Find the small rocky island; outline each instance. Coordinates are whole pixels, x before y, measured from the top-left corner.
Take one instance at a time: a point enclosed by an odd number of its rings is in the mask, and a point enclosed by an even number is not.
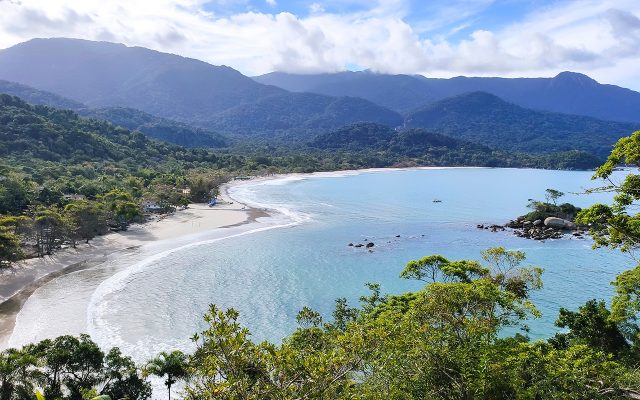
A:
[[[557,200],[565,194],[553,189],[547,189],[545,193],[546,200],[545,202],[530,199],[528,206],[532,211],[513,220],[504,225],[489,225],[479,224],[477,228],[491,230],[492,232],[503,231],[509,228],[513,229],[515,235],[521,237],[536,240],[561,239],[566,235],[570,235],[576,238],[581,238],[587,233],[587,227],[577,225],[574,221],[577,215],[581,209],[571,204],[567,203],[557,204]]]

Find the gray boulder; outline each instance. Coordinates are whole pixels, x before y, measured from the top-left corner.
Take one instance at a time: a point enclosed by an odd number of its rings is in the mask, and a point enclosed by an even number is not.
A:
[[[558,229],[575,229],[576,225],[572,222],[567,220],[555,217],[549,217],[544,220],[544,225],[551,228]]]
[[[543,221],[539,219],[537,221],[536,219],[533,223],[533,225],[537,227],[538,226],[542,225],[543,223]]]

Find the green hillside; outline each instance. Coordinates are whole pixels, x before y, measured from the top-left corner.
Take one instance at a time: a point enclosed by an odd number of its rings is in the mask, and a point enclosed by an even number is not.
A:
[[[640,128],[640,124],[604,121],[588,117],[530,110],[504,101],[496,96],[482,92],[474,92],[443,100],[411,112],[406,116],[406,127],[421,128],[505,150],[538,153],[549,153],[576,150],[589,152],[603,159],[609,154],[613,145],[620,138]]]
[[[359,165],[355,167],[405,165],[474,166],[503,167],[527,167],[573,169],[589,169],[598,165],[599,160],[589,152],[573,151],[534,155],[523,153],[492,149],[490,147],[421,129],[410,129],[396,130],[383,125],[370,123],[358,123],[316,136],[309,144],[310,148],[321,149],[327,152],[327,157],[341,157],[345,159],[356,159],[367,162],[373,165]]]
[[[225,111],[217,115],[209,122],[210,126],[223,132],[230,132],[244,134],[267,133],[281,133],[294,134],[314,132],[338,128],[344,125],[365,121],[394,126],[402,124],[402,117],[397,113],[359,98],[343,97],[339,98],[307,93],[287,93],[262,99],[254,103],[246,104]]]
[[[108,121],[116,125],[124,127],[131,130],[138,130],[153,138],[186,147],[190,147],[217,148],[229,146],[229,140],[218,133],[203,129],[193,127],[189,125],[163,118],[157,117],[139,110],[121,107],[107,107],[109,108],[89,109],[82,109],[77,112],[83,116]]]

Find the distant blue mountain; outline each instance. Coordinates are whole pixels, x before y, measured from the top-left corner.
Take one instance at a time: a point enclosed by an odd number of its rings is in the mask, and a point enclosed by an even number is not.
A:
[[[369,119],[394,126],[402,123],[402,117],[397,113],[363,99],[338,96],[339,98],[318,95],[302,96],[274,86],[260,84],[229,67],[213,65],[197,60],[137,47],[130,47],[120,44],[73,39],[57,38],[53,39],[34,39],[0,51],[0,78],[48,91],[84,104],[90,108],[117,108],[136,109],[152,115],[205,128],[222,127],[228,132],[241,133],[262,133],[291,128],[298,130],[323,127],[333,128],[345,124]],[[101,112],[102,116],[122,121],[122,117],[134,120],[132,113],[113,109],[109,112]],[[153,130],[146,133],[176,138],[185,137],[180,133]],[[182,145],[190,144],[181,140]]]
[[[403,117],[398,113],[363,99],[346,97],[333,97],[309,93],[286,93],[262,99],[254,103],[241,105],[218,114],[209,121],[208,125],[220,131],[243,134],[262,133],[310,133],[331,130],[342,126],[359,122],[373,122],[395,127],[403,124]]]
[[[253,78],[258,82],[277,86],[290,91],[299,92],[310,92],[333,96],[349,96],[360,97],[400,112],[407,112],[421,106],[447,98],[470,92],[481,91],[496,95],[505,100],[524,107],[547,111],[588,116],[606,120],[640,122],[640,93],[613,85],[601,84],[585,75],[571,72],[564,72],[552,78],[477,78],[459,77],[448,79],[437,79],[420,76],[378,74],[366,71],[360,72],[345,72],[330,74],[300,75],[275,72]]]
[[[157,116],[188,122],[203,120],[213,114],[238,105],[281,93],[286,93],[283,89],[260,84],[229,67],[213,65],[197,60],[137,47],[130,47],[120,44],[73,39],[58,38],[54,39],[34,39],[0,51],[0,78],[48,91],[83,103],[89,107],[109,107],[113,106],[135,108]]]
[[[7,94],[18,97],[30,104],[37,105],[45,105],[57,108],[63,108],[77,110],[86,107],[84,104],[46,91],[36,89],[32,87],[14,82],[0,80],[0,93]]]

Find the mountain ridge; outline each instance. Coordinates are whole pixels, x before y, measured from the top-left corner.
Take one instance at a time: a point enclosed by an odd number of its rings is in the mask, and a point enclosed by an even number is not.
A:
[[[614,143],[620,138],[640,129],[640,123],[630,123],[600,120],[596,118],[528,109],[506,101],[495,95],[484,92],[472,92],[449,98],[421,107],[408,114],[404,124],[408,128],[422,128],[453,137],[471,141],[506,150],[538,153],[577,150],[588,151],[602,159],[607,157]]]
[[[640,122],[640,93],[629,89],[607,84],[601,84],[586,75],[568,71],[562,72],[551,78],[523,78],[477,77],[429,78],[419,75],[393,75],[363,71],[359,72],[343,72],[328,74],[310,74],[306,75],[275,72],[253,78],[258,82],[275,85],[290,91],[305,91],[328,95],[349,95],[363,98],[403,113],[443,99],[474,91],[488,92],[520,106],[539,110],[587,116],[607,120],[626,122]]]
[[[231,118],[244,122],[268,98],[285,99],[286,108],[270,109],[273,119],[283,121],[298,113],[295,123],[306,126],[314,125],[317,115],[310,115],[308,120],[300,117],[296,102],[302,96],[270,85],[263,85],[227,66],[216,66],[202,61],[138,47],[128,47],[122,44],[75,39],[56,38],[52,39],[34,39],[0,51],[0,78],[54,93],[83,103],[91,108],[119,107],[136,109],[152,115],[208,129],[217,121]],[[345,109],[370,115],[379,113],[391,115],[397,120],[402,119],[396,113],[366,100],[341,96],[320,98],[315,95],[320,103],[340,103]],[[327,120],[332,115],[325,115],[320,122],[334,128],[344,123],[339,118],[332,122]],[[247,116],[231,117],[233,113],[243,109],[248,111]],[[238,132],[237,126],[233,126],[232,132]]]

